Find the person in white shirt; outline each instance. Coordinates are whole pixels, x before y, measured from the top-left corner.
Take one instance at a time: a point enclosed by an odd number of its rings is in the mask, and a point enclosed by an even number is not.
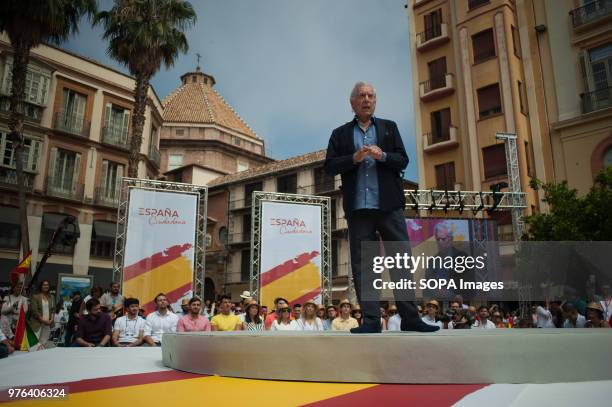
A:
[[[443,328],[443,323],[436,320],[436,316],[439,310],[439,305],[438,301],[431,299],[426,305],[426,314],[421,318],[423,322],[429,325],[436,326]]]
[[[548,304],[545,309],[541,304],[536,307],[536,328],[556,328],[553,321],[552,314],[549,310]]]
[[[278,319],[274,320],[271,326],[270,330],[275,331],[295,331],[299,330],[296,320],[291,320],[291,308],[287,307],[284,307],[279,310]]]
[[[17,282],[12,285],[10,294],[4,297],[1,310],[1,314],[5,316],[9,319],[10,326],[14,331],[19,316],[21,304],[23,304],[25,314],[27,314],[29,307],[28,299],[22,295],[23,286],[23,282]]]
[[[612,291],[609,284],[605,284],[601,286],[602,298],[600,302],[604,313],[603,319],[609,322],[612,317]]]
[[[489,318],[490,315],[487,306],[483,305],[478,308],[479,320],[477,320],[472,324],[472,328],[491,329],[496,329],[495,325]]]
[[[391,316],[387,321],[387,331],[401,331],[401,317],[399,313],[396,314]]]
[[[170,311],[168,299],[165,294],[161,293],[155,297],[155,302],[158,309],[154,312],[149,314],[146,319],[144,334],[144,342],[150,346],[161,346],[163,334],[166,333],[176,332],[176,329],[179,319],[177,315]]]
[[[85,297],[82,302],[80,309],[80,315],[87,315],[88,313],[86,306],[87,301],[88,301],[93,298],[98,300],[99,302],[102,296],[102,288],[99,286],[95,286],[91,288],[90,294]]]
[[[308,300],[303,304],[302,309],[302,314],[300,319],[295,320],[298,326],[299,330],[308,331],[323,331],[323,324],[320,318],[316,316],[316,305],[313,300]]]
[[[139,300],[135,298],[129,298],[124,301],[124,305],[127,310],[127,315],[117,318],[113,327],[112,342],[115,347],[134,347],[142,345],[143,341],[145,327],[146,323],[144,319],[138,315],[139,309]]]
[[[563,324],[563,328],[584,328],[586,324],[586,318],[582,315],[578,313],[578,311],[574,305],[570,303],[565,303],[562,307],[564,314],[565,320]]]
[[[0,332],[0,359],[7,357],[9,354],[13,353],[15,349],[14,349],[13,345],[7,338],[1,330]]]
[[[110,292],[105,293],[101,296],[100,301],[103,311],[107,312],[111,316],[111,320],[115,320],[118,312],[123,308],[124,304],[124,297],[120,293],[120,286],[118,282],[113,282],[110,286]]]

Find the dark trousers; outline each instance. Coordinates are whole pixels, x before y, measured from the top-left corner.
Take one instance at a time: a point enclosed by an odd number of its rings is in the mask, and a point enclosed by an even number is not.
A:
[[[0,359],[8,357],[8,349],[6,345],[2,343],[0,343]]]
[[[362,242],[375,242],[379,241],[378,233],[383,242],[400,242],[401,252],[411,254],[410,244],[403,211],[399,209],[391,212],[383,212],[379,210],[361,210],[353,211],[347,218],[348,225],[352,275],[357,297],[363,314],[364,322],[379,322],[381,316],[378,298],[378,291],[373,288],[374,279],[381,277],[372,271],[372,259],[362,258]],[[418,310],[412,301],[404,300],[412,294],[405,291],[395,290],[394,295],[399,315],[408,323],[420,321]],[[389,272],[391,281],[399,281],[402,277],[406,277],[406,271],[396,271]],[[391,250],[385,250],[385,256],[394,256],[398,246]]]

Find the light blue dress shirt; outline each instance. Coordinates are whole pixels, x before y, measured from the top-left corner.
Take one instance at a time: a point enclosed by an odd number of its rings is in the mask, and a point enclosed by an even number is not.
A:
[[[354,210],[365,209],[379,209],[379,189],[377,171],[377,161],[368,155],[359,165],[357,172],[357,176],[355,194],[355,203]],[[370,125],[365,132],[360,128],[356,119],[353,132],[354,143],[356,151],[366,145],[377,145],[377,138],[376,119],[372,116]],[[384,161],[386,155],[383,152],[383,157],[380,161]]]

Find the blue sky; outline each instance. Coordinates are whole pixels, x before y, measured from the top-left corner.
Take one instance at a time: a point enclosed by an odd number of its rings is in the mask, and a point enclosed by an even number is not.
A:
[[[352,118],[348,97],[353,84],[360,80],[373,83],[377,90],[377,115],[397,122],[411,160],[405,178],[417,180],[411,73],[407,15],[404,6],[407,0],[193,0],[198,18],[196,25],[187,32],[190,48],[189,53],[180,57],[170,70],[161,69],[151,82],[162,99],[180,84],[180,75],[196,67],[196,52],[202,55],[201,68],[216,78],[215,88],[266,143],[266,153],[277,160],[325,148],[332,129]],[[83,20],[79,34],[62,45],[73,51],[126,71],[105,54],[106,44],[101,38],[101,29]],[[101,0],[99,4],[100,9],[110,9],[112,1]]]

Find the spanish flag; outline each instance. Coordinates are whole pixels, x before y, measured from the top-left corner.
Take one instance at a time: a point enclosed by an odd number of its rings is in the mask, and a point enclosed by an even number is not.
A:
[[[21,304],[19,316],[17,324],[15,330],[14,342],[16,348],[22,351],[34,351],[42,349],[42,345],[40,344],[37,336],[31,328],[25,319],[25,314],[23,304]]]
[[[31,257],[31,249],[25,257],[10,273],[10,278],[11,282],[15,283],[19,281],[23,282],[26,276],[30,269],[32,255]]]

